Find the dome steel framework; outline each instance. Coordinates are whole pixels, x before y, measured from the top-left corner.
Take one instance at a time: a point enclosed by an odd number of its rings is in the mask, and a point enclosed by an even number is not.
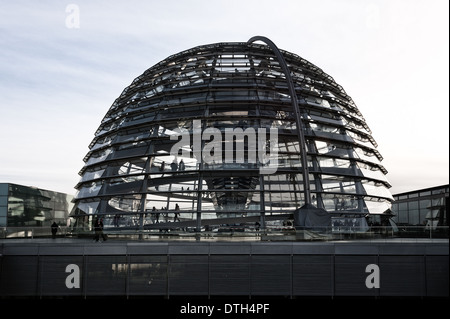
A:
[[[114,102],[103,119],[84,159],[85,164],[80,173],[81,179],[76,186],[75,207],[72,214],[81,225],[96,216],[103,216],[106,225],[126,228],[153,229],[194,227],[198,232],[203,226],[257,222],[264,228],[268,220],[288,220],[302,207],[317,207],[333,218],[348,218],[381,222],[388,217],[393,199],[389,191],[390,187],[377,145],[365,120],[353,101],[333,78],[313,64],[294,54],[277,48],[268,38],[257,36],[247,42],[221,43],[199,46],[171,56],[148,69],[131,83]]]

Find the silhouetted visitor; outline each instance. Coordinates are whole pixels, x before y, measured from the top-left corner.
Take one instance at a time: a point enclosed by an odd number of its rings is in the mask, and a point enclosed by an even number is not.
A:
[[[94,230],[95,234],[94,238],[96,242],[98,242],[100,237],[101,235],[103,240],[104,241],[108,240],[103,232],[103,223],[102,219],[96,218],[95,222],[94,223]]]
[[[57,225],[55,221],[54,221],[51,226],[52,237],[53,239],[56,238],[57,231],[59,226]]]
[[[171,170],[173,171],[177,171],[178,165],[175,159],[174,160],[171,164]]]
[[[99,220],[97,217],[94,222],[94,239],[97,243],[99,241],[100,231],[100,225]]]
[[[260,228],[260,224],[257,220],[257,222],[255,222],[255,228],[256,232],[259,232]]]
[[[177,203],[175,207],[174,222],[179,221],[181,220],[178,218],[179,214],[179,211],[180,209],[178,204]]]
[[[159,212],[157,211],[155,206],[153,206],[152,211],[152,213],[151,213],[155,221],[154,223],[159,223]]]
[[[160,172],[162,173],[161,177],[165,176],[164,175],[165,165],[165,161],[163,161],[160,167]]]
[[[107,239],[106,233],[105,235],[103,232],[104,225],[103,223],[103,219],[100,219],[100,223],[99,221],[100,227],[100,234],[102,237],[103,241],[106,241]]]
[[[114,225],[115,227],[119,227],[120,215],[116,214],[115,216],[114,214],[114,220],[113,218]]]
[[[178,168],[180,171],[184,171],[185,169],[185,164],[183,160],[184,159],[181,159],[178,165],[180,167]]]

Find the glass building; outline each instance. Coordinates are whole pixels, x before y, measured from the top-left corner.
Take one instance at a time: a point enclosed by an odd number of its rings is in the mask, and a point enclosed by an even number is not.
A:
[[[438,226],[448,226],[449,216],[449,184],[440,186],[406,192],[393,195],[395,201],[392,210],[395,215],[393,218],[396,223],[400,226],[431,226],[435,228]]]
[[[274,43],[265,37],[254,37],[247,42],[219,43],[199,46],[173,55],[156,64],[132,81],[114,102],[101,121],[84,159],[72,214],[82,227],[90,224],[93,216],[102,216],[106,226],[145,229],[171,227],[203,229],[216,225],[252,224],[264,227],[269,224],[286,222],[304,206],[325,212],[329,218],[320,223],[326,226],[357,220],[366,226],[367,217],[382,222],[388,220],[393,199],[377,145],[363,116],[351,98],[333,78],[318,67],[293,53],[278,49]]]
[[[60,225],[66,226],[69,219],[69,214],[74,205],[72,202],[74,196],[63,193],[32,187],[8,183],[0,183],[0,227],[49,226],[54,221]]]

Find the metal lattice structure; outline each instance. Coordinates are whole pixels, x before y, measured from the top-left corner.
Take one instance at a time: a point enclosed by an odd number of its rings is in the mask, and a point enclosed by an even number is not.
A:
[[[368,218],[381,222],[389,213],[393,199],[389,191],[390,187],[377,145],[364,118],[350,97],[334,79],[312,63],[292,53],[278,49],[272,41],[263,37],[254,37],[247,42],[221,43],[199,46],[171,56],[150,68],[132,82],[115,101],[103,119],[84,159],[80,182],[76,185],[75,208],[72,215],[82,221],[91,215],[103,216],[107,223],[118,227],[153,228],[176,227],[211,225],[258,221],[264,227],[267,219],[282,220],[306,204],[325,210],[332,216]]]

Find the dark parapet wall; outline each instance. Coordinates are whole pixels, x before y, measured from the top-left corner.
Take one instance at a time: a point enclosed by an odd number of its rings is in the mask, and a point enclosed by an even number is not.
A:
[[[99,244],[88,241],[67,239],[58,241],[37,240],[33,241],[7,240],[0,242],[0,297],[76,297],[83,298],[99,296],[135,297],[139,296],[154,297],[198,296],[213,297],[225,296],[258,297],[300,297],[304,296],[341,297],[358,296],[371,298],[384,297],[449,297],[449,240],[378,241],[328,242],[297,243],[293,242],[210,242],[206,243],[172,242],[124,242],[118,241]]]

